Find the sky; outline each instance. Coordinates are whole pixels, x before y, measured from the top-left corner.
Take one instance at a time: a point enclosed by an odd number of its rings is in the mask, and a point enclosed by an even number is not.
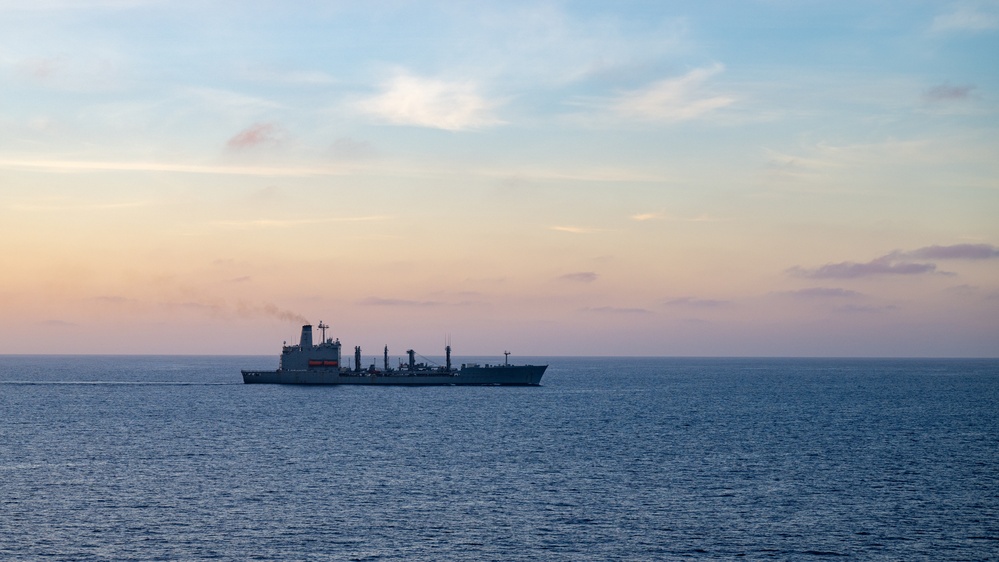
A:
[[[0,1],[0,354],[277,354],[283,341],[296,341],[301,324],[325,322],[344,345],[439,356],[448,337],[457,355],[570,356],[999,356],[999,1],[871,1],[351,2],[76,0]]]

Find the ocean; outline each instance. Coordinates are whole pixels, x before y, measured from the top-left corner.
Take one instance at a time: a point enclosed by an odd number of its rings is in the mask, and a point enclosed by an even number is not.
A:
[[[276,368],[274,357],[98,356],[0,356],[0,558],[7,560],[683,560],[804,560],[843,557],[855,560],[999,560],[999,360],[897,359],[523,358],[518,363],[550,363],[541,387],[387,387],[242,385],[240,368]]]

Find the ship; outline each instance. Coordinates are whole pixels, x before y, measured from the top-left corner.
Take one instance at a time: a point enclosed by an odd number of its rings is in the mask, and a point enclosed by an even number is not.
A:
[[[345,366],[342,361],[340,340],[326,337],[327,326],[320,321],[318,328],[323,332],[319,344],[313,344],[312,324],[303,325],[298,345],[283,345],[278,369],[273,371],[241,370],[245,384],[355,385],[500,385],[539,386],[548,365],[509,365],[509,351],[504,352],[505,358],[502,364],[465,363],[458,367],[452,367],[450,345],[445,346],[445,365],[436,365],[429,361],[417,363],[415,350],[407,350],[408,362],[389,367],[388,346],[384,349],[382,369],[378,369],[373,363],[365,369],[362,365],[361,347],[355,346],[353,364]]]

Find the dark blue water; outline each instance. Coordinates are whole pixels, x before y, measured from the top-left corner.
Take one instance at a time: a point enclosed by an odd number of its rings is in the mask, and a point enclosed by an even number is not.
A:
[[[552,359],[542,387],[302,387],[240,384],[239,368],[273,368],[277,360],[265,357],[0,357],[0,558],[75,560],[285,559],[402,560],[645,560],[772,559],[999,560],[999,360]]]

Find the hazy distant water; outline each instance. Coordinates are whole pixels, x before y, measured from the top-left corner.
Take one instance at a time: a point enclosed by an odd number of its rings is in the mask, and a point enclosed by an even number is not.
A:
[[[979,560],[999,558],[999,360],[552,359],[542,387],[301,387],[240,384],[239,368],[274,368],[275,357],[18,357],[0,356],[0,558],[74,560],[170,559],[519,560],[792,559]]]

